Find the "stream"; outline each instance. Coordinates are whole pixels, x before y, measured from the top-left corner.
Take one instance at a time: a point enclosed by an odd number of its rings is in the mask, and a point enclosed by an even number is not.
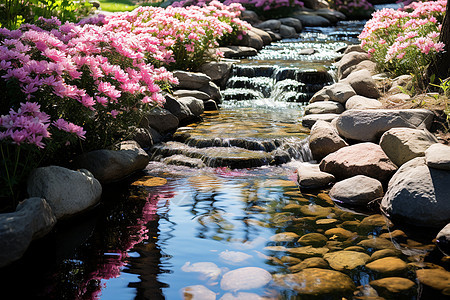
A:
[[[377,293],[368,283],[387,276],[365,265],[372,254],[381,250],[387,256],[397,258],[398,268],[390,274],[411,280],[415,285],[389,299],[439,299],[440,295],[416,281],[414,269],[442,265],[435,254],[429,233],[400,231],[376,212],[371,215],[336,207],[325,191],[304,192],[298,189],[295,172],[298,162],[312,160],[306,141],[309,130],[300,125],[304,107],[311,96],[324,85],[333,82],[333,60],[339,56],[336,50],[355,43],[364,23],[350,20],[329,28],[307,28],[298,39],[284,40],[266,47],[255,57],[242,60],[235,68],[223,94],[224,100],[219,111],[205,113],[201,122],[178,129],[172,140],[155,147],[150,152],[153,159],[145,171],[126,182],[105,187],[101,205],[87,214],[59,224],[51,234],[33,243],[23,258],[0,272],[0,280],[4,299],[310,299],[374,299]],[[344,249],[352,253],[364,253],[365,263],[345,267],[338,273],[326,265],[333,258],[321,259],[324,253],[333,253]],[[304,269],[306,265],[320,271],[295,280],[291,275]],[[308,292],[309,285],[321,280],[319,291]],[[335,273],[332,277],[321,277],[320,269]],[[345,275],[349,282],[335,277],[336,273]],[[312,240],[300,239],[311,233]]]

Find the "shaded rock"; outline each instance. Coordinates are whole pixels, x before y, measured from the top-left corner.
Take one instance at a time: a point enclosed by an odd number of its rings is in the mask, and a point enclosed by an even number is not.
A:
[[[367,232],[374,230],[377,227],[383,227],[385,226],[390,227],[393,225],[387,218],[380,214],[374,214],[363,219],[358,225],[358,231],[362,231]]]
[[[357,45],[348,45],[345,49],[343,54],[346,54],[350,52],[356,52],[367,53],[367,51],[366,51],[362,48],[360,44],[355,44]]]
[[[99,202],[102,192],[102,188],[98,180],[85,170],[84,171],[75,171],[56,166],[49,166],[47,167],[41,167],[33,170],[28,178],[27,187],[27,192],[30,197],[40,197],[46,199],[57,219],[68,217],[79,213],[90,208]]]
[[[294,272],[298,272],[307,268],[317,268],[328,269],[329,267],[327,261],[320,257],[312,257],[304,260],[299,263],[289,267],[289,270],[294,273]]]
[[[327,91],[328,87],[324,87],[313,95],[313,96],[309,101],[309,103],[314,103],[320,101],[326,101],[330,100],[330,96],[327,93]]]
[[[309,146],[314,159],[318,161],[329,154],[334,152],[348,145],[339,135],[335,128],[328,122],[323,121],[319,120],[312,126],[309,139]]]
[[[270,19],[272,20],[269,20],[262,22],[255,26],[257,28],[264,29],[268,29],[275,32],[279,30],[281,25],[282,24],[280,20]]]
[[[179,121],[177,117],[167,110],[159,107],[156,107],[146,113],[141,122],[141,126],[147,129],[151,127],[162,133],[174,130],[178,127]]]
[[[450,146],[448,146],[441,144],[432,144],[425,152],[425,157],[427,165],[431,168],[439,169],[444,170],[450,170]]]
[[[182,289],[181,291],[183,299],[188,300],[215,300],[216,298],[216,294],[212,291],[206,287],[202,285],[192,285],[194,286],[189,286]]]
[[[260,21],[259,18],[256,12],[253,11],[248,9],[245,9],[245,10],[241,12],[241,16],[240,17],[242,20],[246,21],[251,24],[254,25],[261,22]]]
[[[378,89],[377,85],[370,72],[370,71],[364,69],[357,71],[355,71],[350,74],[344,79],[339,82],[344,82],[350,84],[356,93],[356,94],[370,98],[377,98],[381,96],[381,94]]]
[[[373,271],[380,273],[384,275],[392,275],[404,273],[407,269],[407,264],[402,260],[396,257],[385,257],[371,262],[366,265],[367,268]]]
[[[171,95],[166,95],[165,97],[166,101],[164,105],[164,109],[168,110],[171,113],[176,117],[178,118],[178,120],[183,122],[186,120],[192,119],[194,116],[186,104],[182,103],[177,99]]]
[[[187,106],[194,116],[198,117],[199,116],[204,112],[204,105],[202,100],[192,97],[181,97],[183,98],[179,98],[178,101]]]
[[[206,166],[205,165],[201,159],[196,158],[192,158],[182,155],[172,155],[172,156],[165,158],[163,161],[165,164],[185,166],[193,168],[203,168]]]
[[[198,89],[208,84],[209,81],[211,81],[211,78],[205,74],[197,72],[190,72],[177,70],[173,72],[174,77],[176,77],[179,81],[179,85],[178,83],[177,88],[182,89],[186,88],[189,89]]]
[[[372,143],[363,143],[345,147],[344,147],[335,152],[330,154],[323,158],[320,164],[320,170],[334,175],[336,179],[340,180],[359,175],[363,175],[374,178],[382,182],[389,180],[397,168],[389,159],[383,151],[380,146]]]
[[[345,109],[344,108],[340,103],[332,101],[320,101],[322,102],[317,102],[309,104],[305,107],[305,111],[304,113],[305,115],[314,114],[338,114],[342,113]]]
[[[356,233],[350,231],[343,228],[332,228],[326,231],[325,230],[325,235],[330,237],[333,239],[341,241],[347,240],[355,237],[356,235]]]
[[[450,220],[450,201],[448,201],[448,195],[450,195],[450,172],[448,171],[430,168],[426,165],[424,157],[418,157],[402,165],[389,182],[388,188],[384,197],[381,203],[381,208],[386,214],[392,218],[398,218],[406,222],[419,226],[438,227],[447,224]]]
[[[136,128],[136,130],[133,134],[133,140],[137,142],[141,148],[148,148],[152,146],[155,143],[151,134],[150,129],[144,128]]]
[[[338,115],[340,114],[309,114],[311,115],[306,115],[302,117],[302,125],[305,127],[310,128],[314,125],[316,121],[320,120],[328,122],[330,122],[334,119],[340,116]]]
[[[338,182],[334,185],[330,191],[330,196],[335,200],[342,203],[352,205],[367,205],[369,202],[374,200],[383,196],[383,190],[381,182],[373,178],[368,177],[363,175],[358,175]]]
[[[321,217],[322,218],[327,217],[331,214],[332,210],[332,208],[330,207],[324,207],[319,205],[311,204],[309,205],[305,205],[301,206],[300,211],[303,214],[309,216]]]
[[[351,295],[356,288],[351,278],[344,274],[336,271],[316,268],[306,268],[300,272],[293,274],[275,276],[275,283],[288,288],[295,290],[299,295],[320,297],[324,297],[328,296],[333,297],[339,296],[339,297]]]
[[[363,110],[370,109],[377,109],[382,107],[382,103],[376,99],[368,98],[363,96],[357,95],[351,97],[347,100],[345,104],[345,108],[348,110],[353,109]]]
[[[387,249],[387,248],[391,249],[395,249],[395,248],[394,244],[390,241],[384,238],[379,238],[373,237],[375,238],[372,238],[360,241],[357,245],[362,246],[368,248],[379,249]]]
[[[338,11],[332,9],[326,8],[322,8],[315,10],[315,12],[316,14],[329,20],[333,24],[339,22],[337,21],[345,20],[346,18],[346,16],[342,13]]]
[[[303,26],[306,27],[323,27],[330,26],[331,22],[327,19],[323,17],[319,16],[315,14],[303,11],[304,12],[298,12],[291,16],[294,18],[300,20]]]
[[[369,60],[369,57],[367,53],[358,51],[354,51],[344,54],[344,56],[335,64],[338,66],[337,75],[338,73],[338,78],[341,78],[344,71],[348,68],[352,66],[355,66],[361,62],[365,60]]]
[[[393,79],[391,87],[388,91],[388,93],[399,93],[403,94],[403,90],[410,90],[412,87],[413,78],[412,75],[402,75]]]
[[[351,73],[363,70],[367,70],[371,74],[376,74],[377,68],[377,64],[374,62],[370,60],[364,60],[359,63],[355,65],[349,67],[343,71],[341,76],[340,78],[339,76],[340,80],[347,78]]]
[[[51,208],[45,199],[36,197],[26,199],[18,204],[15,212],[0,214],[0,267],[3,267],[22,257],[32,240],[39,238],[50,232],[56,222],[56,219]]]
[[[372,253],[370,260],[373,261],[386,257],[398,257],[402,255],[402,253],[400,250],[392,248],[393,249],[384,249],[378,250]]]
[[[310,246],[305,246],[303,247],[291,248],[287,248],[287,251],[301,259],[304,259],[314,257],[321,257],[330,250],[326,248],[317,248]]]
[[[342,104],[345,104],[347,100],[351,97],[356,95],[355,91],[350,84],[339,82],[327,87],[326,88],[326,93],[329,97],[329,100],[338,102]]]
[[[253,56],[257,55],[257,49],[251,47],[241,46],[229,46],[225,47],[220,47],[217,49],[223,52],[225,58],[239,58],[244,57]]]
[[[85,153],[76,158],[73,163],[75,167],[89,170],[94,176],[98,180],[102,183],[109,183],[117,181],[127,177],[137,171],[144,169],[150,161],[150,158],[146,152],[134,141],[127,141],[119,144],[119,150],[97,150]]]
[[[282,38],[294,38],[298,37],[298,35],[295,28],[285,25],[281,25],[279,30],[279,34],[280,34]]]
[[[392,128],[402,127],[420,129],[425,128],[429,129],[433,120],[434,116],[431,111],[423,109],[414,109],[392,110],[378,109],[376,110],[349,110],[342,113],[338,119],[336,124],[339,134],[346,138],[359,141],[376,141],[385,132]]]
[[[193,97],[202,100],[207,100],[211,98],[209,95],[203,92],[196,90],[175,90],[173,93],[174,96],[179,98],[184,97]]]
[[[402,230],[396,229],[396,230],[383,233],[378,236],[380,237],[390,239],[406,239],[407,237],[407,236]]]
[[[218,110],[218,108],[217,103],[213,100],[206,100],[208,101],[204,101],[204,110],[207,111],[214,111]]]
[[[246,267],[230,271],[224,274],[220,283],[221,290],[229,290],[233,291],[254,289],[262,287],[269,283],[272,279],[272,275],[267,271],[261,268],[253,267]]]
[[[292,242],[297,239],[298,239],[299,235],[295,233],[291,232],[283,232],[274,235],[271,237],[270,238],[271,241],[280,242]]]
[[[260,50],[262,49],[264,45],[264,41],[263,40],[258,34],[251,30],[247,31],[247,34],[244,34],[241,40],[236,41],[236,44],[256,49],[256,50]]]
[[[445,292],[448,296],[450,287],[450,272],[440,269],[421,269],[416,271],[417,278],[419,282],[423,284],[431,287],[442,292]]]
[[[217,81],[221,82],[222,80],[226,81],[228,78],[230,74],[231,69],[233,65],[233,62],[225,61],[210,61],[212,62],[207,62],[200,66],[200,71],[210,77],[212,81]],[[200,99],[202,98],[196,97]]]
[[[425,151],[433,144],[438,143],[437,138],[432,134],[426,130],[422,130],[409,128],[392,128],[383,134],[380,140],[380,145],[389,158],[399,167],[408,161],[414,158],[425,155]]]
[[[439,232],[436,237],[436,242],[440,250],[446,254],[447,255],[449,255],[450,253],[450,223],[449,223],[441,230]]]
[[[336,269],[334,270],[341,271],[352,270],[360,266],[365,265],[370,258],[370,256],[364,253],[353,251],[349,251],[343,250],[345,251],[339,251],[325,254],[323,258],[330,264],[331,268]]]
[[[395,299],[414,296],[416,292],[416,286],[414,282],[406,278],[398,277],[390,277],[374,280],[369,283],[372,287],[376,289],[380,296],[384,297],[388,299]]]
[[[257,34],[263,40],[263,44],[265,45],[269,45],[272,41],[273,40],[269,33],[268,33],[264,30],[259,29],[255,27],[254,27],[250,30],[253,32]]]
[[[278,19],[281,23],[283,25],[290,26],[288,27],[292,27],[297,31],[295,32],[299,33],[303,30],[303,26],[300,20],[290,17],[285,17],[287,18],[282,18]]]
[[[210,98],[216,101],[216,103],[220,104],[222,99],[222,95],[221,94],[220,89],[215,83],[211,82],[209,82],[209,84],[201,88],[200,91],[204,92],[210,96]]]
[[[301,260],[297,258],[289,256],[283,256],[281,259],[281,261],[285,264],[289,265],[293,265],[297,264],[301,262]]]
[[[334,176],[328,173],[320,171],[319,165],[315,165],[307,163],[301,163],[297,169],[297,173],[298,183],[301,188],[309,188],[313,189],[327,186],[334,181]]]
[[[319,247],[325,246],[326,243],[328,239],[327,238],[327,237],[322,234],[318,233],[310,233],[303,235],[298,241],[298,243],[304,246],[308,246]]]

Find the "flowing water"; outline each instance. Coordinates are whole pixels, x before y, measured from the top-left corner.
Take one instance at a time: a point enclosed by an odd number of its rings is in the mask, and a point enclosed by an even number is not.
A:
[[[52,234],[32,245],[22,260],[0,271],[2,295],[12,295],[11,299],[301,299],[355,299],[372,299],[376,293],[368,284],[387,275],[365,265],[369,256],[380,249],[399,259],[397,268],[388,275],[410,279],[415,285],[401,293],[402,299],[438,299],[441,295],[417,283],[413,269],[439,267],[429,262],[437,259],[432,245],[428,235],[425,239],[399,231],[378,214],[369,216],[336,207],[325,191],[301,192],[295,182],[297,162],[312,160],[305,142],[309,131],[300,125],[305,102],[320,87],[332,81],[332,61],[339,55],[334,51],[354,41],[362,26],[362,22],[347,22],[341,27],[309,29],[299,39],[280,42],[267,47],[256,57],[242,61],[235,69],[224,93],[225,99],[220,111],[206,113],[202,122],[180,129],[171,140],[152,149],[153,160],[145,171],[127,182],[106,187],[101,206],[81,217],[59,224]],[[350,282],[314,273],[298,279],[291,276],[309,265],[316,272],[340,262],[322,254],[333,253],[345,249],[351,254],[342,268],[336,267]],[[352,265],[358,252],[366,258],[366,262]],[[315,239],[306,242],[305,234],[316,233]],[[309,287],[318,284],[320,291],[308,292]],[[386,293],[385,298],[398,299],[399,295]]]

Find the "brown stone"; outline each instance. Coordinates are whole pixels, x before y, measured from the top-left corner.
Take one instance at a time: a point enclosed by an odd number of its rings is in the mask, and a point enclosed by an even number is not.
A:
[[[365,266],[369,269],[376,272],[380,273],[384,275],[392,275],[404,273],[407,269],[407,264],[402,260],[398,258],[394,257],[385,257],[380,259],[379,259],[369,263]]]

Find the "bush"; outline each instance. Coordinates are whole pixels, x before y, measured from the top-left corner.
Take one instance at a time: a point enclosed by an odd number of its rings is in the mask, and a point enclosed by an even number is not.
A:
[[[436,53],[443,51],[444,45],[443,43],[438,42],[439,34],[446,6],[446,0],[429,2],[420,2],[414,3],[402,10],[385,9],[375,12],[372,19],[368,21],[359,37],[361,41],[361,46],[366,50],[381,69],[391,72],[395,76],[406,74],[413,74],[418,81],[422,81],[424,69],[431,61]]]
[[[337,10],[343,13],[350,19],[365,19],[370,18],[371,14],[374,12],[374,8],[372,4],[366,0],[335,0],[333,7]]]

